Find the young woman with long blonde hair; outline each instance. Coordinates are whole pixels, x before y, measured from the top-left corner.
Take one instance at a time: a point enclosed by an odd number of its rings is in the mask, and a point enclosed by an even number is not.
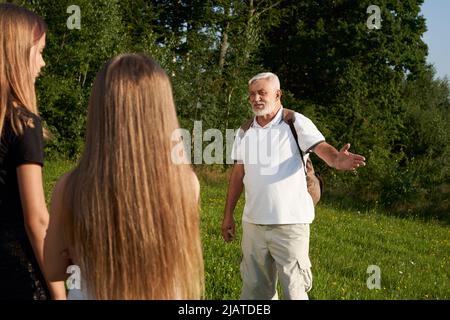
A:
[[[32,299],[65,298],[65,294],[63,282],[53,283],[46,281],[46,272],[43,261],[43,252],[44,240],[49,218],[45,202],[42,179],[43,153],[43,132],[37,107],[34,83],[41,69],[45,64],[41,54],[44,48],[47,28],[45,22],[36,14],[26,9],[10,4],[0,4],[0,186],[0,299]]]
[[[200,240],[198,198],[199,188],[198,181],[190,165],[174,164],[171,159],[172,133],[179,127],[175,110],[170,81],[163,69],[154,61],[145,55],[125,54],[112,59],[99,71],[93,87],[89,104],[86,147],[77,166],[58,181],[53,194],[50,224],[45,247],[46,262],[51,269],[50,276],[54,281],[67,279],[66,268],[72,264],[79,266],[81,290],[75,298],[108,299],[200,299],[203,292],[203,260]]]

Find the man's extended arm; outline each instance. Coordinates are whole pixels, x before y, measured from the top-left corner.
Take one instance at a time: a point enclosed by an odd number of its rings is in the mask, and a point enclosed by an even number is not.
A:
[[[365,166],[365,159],[362,155],[355,154],[348,152],[350,145],[348,142],[339,152],[332,146],[326,142],[322,142],[315,147],[313,151],[323,160],[331,167],[335,168],[338,170],[354,170],[361,166]]]

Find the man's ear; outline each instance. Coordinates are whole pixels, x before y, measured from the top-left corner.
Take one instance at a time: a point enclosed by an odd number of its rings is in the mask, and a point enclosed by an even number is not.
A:
[[[282,92],[282,90],[280,89],[278,89],[276,95],[279,100],[281,100]]]

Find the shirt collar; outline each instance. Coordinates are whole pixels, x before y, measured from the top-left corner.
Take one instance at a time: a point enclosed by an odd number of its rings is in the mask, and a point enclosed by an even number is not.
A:
[[[257,128],[262,128],[264,129],[272,127],[274,125],[278,124],[282,121],[283,107],[284,106],[281,106],[274,118],[267,124],[263,127],[260,125],[259,124],[256,119],[256,115],[254,118],[254,120],[252,126],[252,127]]]

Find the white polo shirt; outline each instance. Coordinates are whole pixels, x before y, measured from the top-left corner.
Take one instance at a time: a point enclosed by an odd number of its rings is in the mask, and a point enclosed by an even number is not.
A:
[[[245,172],[243,181],[245,188],[245,205],[242,220],[254,224],[284,224],[311,223],[314,218],[314,207],[312,199],[307,190],[305,173],[298,148],[289,126],[282,119],[283,109],[282,106],[272,121],[262,128],[254,118],[252,126],[244,133],[240,128],[234,142],[231,158],[239,163],[243,163]],[[310,119],[296,112],[294,125],[297,132],[299,143],[302,150],[306,155],[316,144],[326,140]]]

